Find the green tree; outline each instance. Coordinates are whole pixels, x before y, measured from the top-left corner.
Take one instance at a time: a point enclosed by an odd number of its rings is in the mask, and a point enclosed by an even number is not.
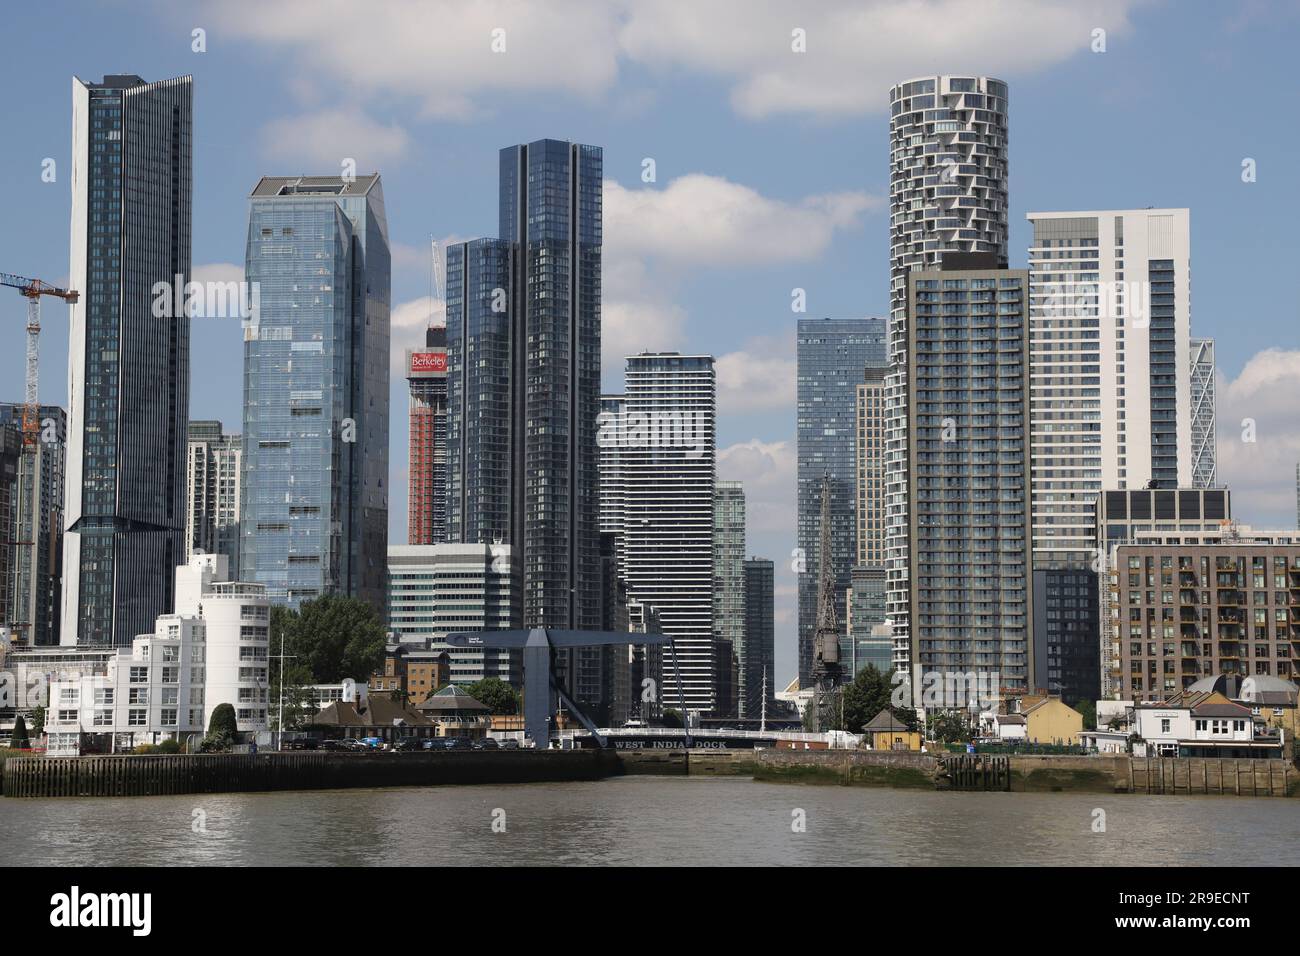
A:
[[[44,705],[39,705],[33,710],[31,732],[32,736],[39,738],[44,735],[44,726],[46,718],[46,710]]]
[[[944,743],[965,741],[970,739],[970,729],[969,720],[962,711],[938,711],[928,715],[928,729],[933,740]]]
[[[386,629],[375,609],[366,601],[337,595],[327,595],[302,604],[297,616],[282,616],[281,626],[285,637],[285,653],[294,655],[297,663],[306,666],[317,683],[337,683],[348,677],[363,683],[382,663],[385,649]],[[276,653],[274,638],[272,653]]]
[[[464,689],[470,696],[488,706],[491,714],[500,715],[510,715],[518,713],[520,702],[520,695],[511,685],[495,677],[489,677],[476,682]]]
[[[315,696],[310,689],[313,681],[311,672],[306,665],[286,660],[282,671],[279,660],[271,663],[268,696],[268,715],[272,730],[296,730],[316,715]],[[282,673],[283,677],[283,702],[284,728],[279,727]]]
[[[16,750],[20,749],[25,750],[30,749],[30,742],[25,720],[22,714],[18,714],[16,718],[10,741],[10,748]]]
[[[1070,705],[1083,716],[1083,728],[1086,730],[1096,730],[1096,708],[1095,701],[1083,699]]]
[[[672,708],[664,708],[661,719],[662,725],[666,728],[684,728],[684,723],[680,712]]]
[[[237,731],[237,723],[235,709],[230,703],[222,703],[215,708],[210,719],[208,731],[208,736],[224,736],[233,739]]]
[[[915,729],[917,724],[916,712],[909,708],[891,706],[894,687],[894,671],[882,672],[870,664],[858,672],[854,680],[842,688],[843,729],[851,733],[860,733],[863,726],[884,710],[888,709],[895,719],[910,729]]]

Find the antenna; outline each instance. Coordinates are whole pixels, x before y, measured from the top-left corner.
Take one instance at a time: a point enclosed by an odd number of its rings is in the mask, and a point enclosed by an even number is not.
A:
[[[431,250],[430,299],[431,300],[429,327],[434,326],[435,303],[443,297],[443,282],[440,270],[440,252],[438,240],[432,236],[430,238]]]

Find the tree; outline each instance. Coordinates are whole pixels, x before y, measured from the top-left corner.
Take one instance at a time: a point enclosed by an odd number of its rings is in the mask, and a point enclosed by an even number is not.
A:
[[[1072,704],[1073,708],[1083,716],[1083,728],[1086,730],[1092,730],[1096,729],[1096,707],[1095,702],[1091,700],[1082,699]]]
[[[852,682],[844,686],[841,691],[845,730],[852,733],[860,733],[863,726],[884,710],[888,710],[894,718],[910,730],[915,730],[917,719],[914,709],[891,706],[894,686],[894,671],[882,672],[870,663],[860,671]]]
[[[684,723],[680,712],[672,708],[664,708],[661,719],[662,725],[666,728],[684,728]]]
[[[317,683],[337,683],[349,677],[362,683],[381,665],[385,651],[386,629],[375,609],[364,600],[336,595],[326,596],[302,603],[299,613],[284,615],[279,623],[285,639],[285,653],[295,655],[297,662],[308,669]]]
[[[510,685],[496,677],[489,677],[476,682],[465,689],[468,695],[488,706],[490,714],[501,715],[512,715],[518,713],[520,701],[519,693]]]
[[[279,727],[282,671],[277,660],[271,667],[268,695],[268,713],[273,730],[297,730],[304,721],[314,717],[316,712],[315,698],[310,686],[314,683],[310,670],[304,665],[296,662],[285,661],[283,671],[283,702],[284,728]]]
[[[32,736],[39,738],[44,735],[44,726],[46,718],[46,710],[44,705],[39,705],[33,710],[33,715],[31,731]]]
[[[928,724],[932,739],[939,742],[958,742],[970,739],[969,722],[965,714],[960,711],[939,711],[928,715]]]
[[[208,736],[223,736],[233,739],[237,732],[237,722],[234,707],[229,703],[221,703],[213,710],[208,729]]]
[[[30,749],[30,742],[25,720],[22,714],[18,714],[16,718],[10,741],[10,748],[17,750],[21,749],[24,750]]]

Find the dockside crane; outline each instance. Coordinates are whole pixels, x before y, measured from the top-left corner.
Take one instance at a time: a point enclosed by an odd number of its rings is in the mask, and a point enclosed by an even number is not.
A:
[[[41,430],[38,393],[39,369],[40,300],[44,295],[59,298],[70,304],[78,302],[79,292],[54,286],[41,280],[0,272],[0,285],[14,288],[27,299],[26,352],[25,385],[22,419],[23,452],[20,462],[17,529],[17,539],[9,543],[16,546],[15,560],[19,567],[20,578],[25,576],[29,589],[37,566],[37,540],[40,526],[39,509],[40,492],[36,480],[37,455]],[[30,614],[24,613],[25,622],[14,622],[16,630],[27,630],[26,638],[32,642]],[[10,582],[0,582],[0,587],[8,587]],[[22,598],[15,592],[15,603]],[[26,558],[22,556],[23,549],[27,549]]]

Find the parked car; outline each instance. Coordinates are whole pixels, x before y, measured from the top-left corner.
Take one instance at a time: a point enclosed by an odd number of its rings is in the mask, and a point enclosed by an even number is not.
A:
[[[411,752],[421,750],[424,742],[415,737],[403,737],[394,744],[393,750],[397,752]]]
[[[283,745],[284,750],[298,751],[311,750],[316,750],[319,746],[319,742],[313,738],[299,738],[295,739],[286,740]]]
[[[489,737],[485,737],[474,740],[472,744],[473,748],[477,750],[494,751],[500,749],[500,744],[495,738]]]
[[[326,751],[343,751],[349,749],[342,740],[334,739],[323,739],[320,744],[320,749]]]
[[[505,750],[516,750],[520,749],[520,744],[518,740],[514,738],[508,738],[500,741],[500,749]]]

